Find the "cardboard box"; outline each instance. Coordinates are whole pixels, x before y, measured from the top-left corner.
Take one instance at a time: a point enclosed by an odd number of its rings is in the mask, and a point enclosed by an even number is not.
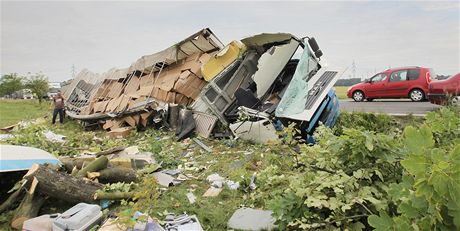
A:
[[[171,69],[164,71],[166,72],[162,72],[155,82],[154,87],[157,87],[165,91],[171,91],[173,88],[175,83],[179,77],[180,73],[180,69],[176,68],[172,69]]]
[[[151,85],[147,85],[143,86],[141,85],[139,90],[136,93],[136,95],[143,96],[150,96],[150,94],[151,94],[154,87],[152,83]]]
[[[123,127],[121,128],[117,128],[113,129],[109,132],[107,133],[108,137],[113,138],[122,138],[126,137],[131,133],[132,127]]]
[[[127,83],[124,89],[124,92],[125,94],[134,93],[139,89],[140,79],[140,78],[136,76],[132,76],[134,77],[129,78]]]

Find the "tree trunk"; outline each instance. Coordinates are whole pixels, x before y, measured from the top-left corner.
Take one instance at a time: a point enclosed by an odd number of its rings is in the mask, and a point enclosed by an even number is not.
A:
[[[102,156],[98,158],[91,162],[86,166],[79,171],[78,172],[76,175],[78,177],[86,177],[87,173],[90,172],[96,172],[103,169],[107,168],[108,160],[108,158],[104,156]]]
[[[38,213],[46,198],[35,190],[37,186],[38,182],[35,177],[30,188],[23,199],[21,203],[17,209],[13,218],[11,226],[16,229],[22,229],[23,222],[29,219],[36,217]]]
[[[96,183],[83,178],[75,177],[65,173],[52,170],[42,165],[34,164],[29,171],[24,177],[26,179],[31,180],[35,177],[39,181],[38,187],[38,191],[51,197],[57,198],[66,201],[76,203],[81,202],[94,203],[94,199],[93,196],[97,190],[102,188],[104,186],[102,184]]]
[[[110,168],[102,170],[100,172],[91,174],[94,175],[92,176],[98,178],[99,182],[104,183],[110,183],[123,182],[128,183],[137,181],[136,171],[132,169],[119,167],[115,167],[117,168]]]

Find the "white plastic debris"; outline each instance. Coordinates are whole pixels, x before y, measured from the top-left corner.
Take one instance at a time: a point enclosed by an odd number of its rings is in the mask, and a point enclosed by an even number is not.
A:
[[[47,140],[54,142],[62,143],[66,142],[65,141],[66,136],[60,135],[48,130],[46,131],[44,131],[43,134]]]
[[[206,178],[209,182],[213,183],[211,182],[220,181],[224,181],[224,178],[219,175],[220,174],[215,173],[210,175]]]

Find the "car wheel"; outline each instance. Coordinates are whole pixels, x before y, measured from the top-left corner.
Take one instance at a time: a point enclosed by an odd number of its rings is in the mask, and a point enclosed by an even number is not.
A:
[[[366,100],[369,102],[371,102],[375,99],[371,98],[368,98]]]
[[[452,104],[458,106],[460,106],[460,96],[456,96],[452,98]]]
[[[359,102],[363,101],[365,97],[364,98],[364,93],[361,91],[355,91],[354,93],[353,91],[352,98],[355,100],[353,101]]]
[[[424,92],[422,90],[418,89],[414,89],[410,91],[409,96],[412,101],[416,102],[420,102],[424,100],[425,96],[424,97]]]

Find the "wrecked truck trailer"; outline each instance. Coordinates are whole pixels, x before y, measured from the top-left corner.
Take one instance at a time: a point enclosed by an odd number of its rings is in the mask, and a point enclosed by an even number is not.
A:
[[[69,116],[90,123],[103,124],[103,128],[112,132],[120,128],[129,127],[139,128],[154,124],[173,128],[177,127],[176,134],[180,138],[186,137],[193,131],[203,137],[210,137],[217,131],[216,127],[229,129],[235,136],[260,142],[264,142],[278,138],[276,131],[293,122],[297,123],[305,138],[311,135],[320,121],[328,126],[333,126],[338,115],[338,100],[332,87],[339,76],[337,71],[327,71],[320,63],[321,51],[313,37],[300,39],[288,33],[260,34],[230,43],[225,47],[209,29],[203,29],[169,48],[157,53],[141,57],[128,68],[122,69],[113,69],[101,75],[87,73],[77,77],[65,91]],[[218,122],[225,126],[215,126]],[[242,115],[247,119],[241,121]]]
[[[102,74],[93,73],[87,70],[80,72],[72,82],[62,90],[67,101],[66,106],[66,112],[69,117],[83,121],[87,123],[110,121],[113,126],[104,127],[109,130],[113,127],[131,126],[140,123],[146,123],[146,119],[155,111],[162,110],[170,104],[190,105],[199,94],[201,89],[206,83],[201,77],[200,68],[203,62],[215,52],[220,50],[223,45],[210,29],[206,28],[197,32],[162,51],[149,55],[142,56],[127,68],[117,69],[112,69]]]
[[[281,131],[283,127],[293,122],[297,124],[305,138],[311,140],[311,136],[320,122],[330,127],[334,126],[339,113],[339,107],[338,100],[332,87],[339,77],[339,71],[324,70],[320,62],[322,52],[313,38],[299,39],[290,34],[279,33],[277,34],[261,34],[246,38],[240,41],[233,41],[202,67],[202,74],[211,73],[206,77],[212,80],[205,86],[199,99],[192,106],[195,110],[204,111],[216,115],[220,122],[228,126],[235,136],[257,142],[265,142],[278,139],[277,131]],[[241,117],[247,118],[241,121]]]

